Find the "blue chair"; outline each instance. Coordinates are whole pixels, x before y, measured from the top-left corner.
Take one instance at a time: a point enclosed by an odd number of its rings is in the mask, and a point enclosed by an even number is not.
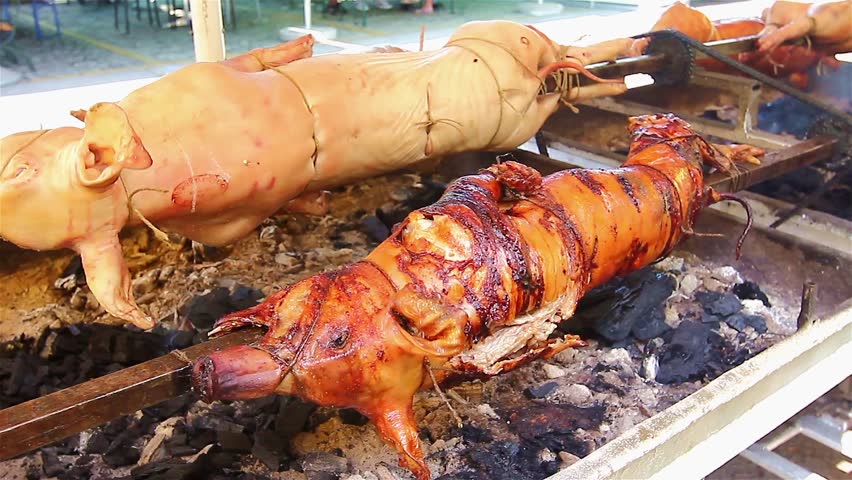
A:
[[[31,0],[32,11],[35,29],[35,35],[37,40],[43,40],[41,39],[57,36],[61,36],[60,22],[56,4],[54,0]],[[45,36],[42,31],[38,12],[40,8],[49,7],[53,13],[55,29],[56,30],[55,34],[49,36]]]

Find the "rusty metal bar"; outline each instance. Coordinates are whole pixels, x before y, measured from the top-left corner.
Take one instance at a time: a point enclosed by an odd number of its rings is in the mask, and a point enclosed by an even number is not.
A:
[[[160,357],[0,411],[0,462],[102,424],[119,417],[189,392],[189,362],[199,357],[231,346],[248,343],[258,338],[261,332],[257,329],[245,329],[189,348]]]

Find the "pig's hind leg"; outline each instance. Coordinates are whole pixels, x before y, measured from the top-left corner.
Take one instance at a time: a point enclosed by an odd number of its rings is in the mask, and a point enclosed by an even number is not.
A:
[[[297,60],[312,56],[312,49],[314,42],[312,35],[305,35],[294,40],[270,47],[256,48],[244,54],[222,61],[221,64],[238,71],[249,73],[258,72],[282,66]]]

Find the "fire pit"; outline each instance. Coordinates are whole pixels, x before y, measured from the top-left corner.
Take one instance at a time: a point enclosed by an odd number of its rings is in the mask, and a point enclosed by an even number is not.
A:
[[[698,225],[697,232],[722,236],[694,236],[662,262],[612,282],[587,295],[574,318],[559,327],[589,340],[589,347],[571,350],[486,381],[467,382],[446,391],[448,402],[432,391],[419,393],[414,404],[430,467],[439,478],[541,478],[572,471],[571,466],[666,410],[671,409],[715,379],[796,333],[802,285],[807,280],[819,281],[812,315],[824,316],[852,295],[852,280],[846,274],[852,260],[776,233],[754,231],[745,242],[742,260],[734,260],[735,240],[742,226],[727,216],[708,211]],[[152,333],[88,322],[106,318],[85,286],[77,261],[69,255],[15,252],[16,264],[5,264],[2,287],[10,301],[4,304],[0,361],[0,409],[202,342],[217,317],[254,304],[274,290],[305,277],[364,257],[409,210],[434,202],[448,180],[493,162],[493,154],[474,154],[447,160],[430,174],[390,175],[349,187],[333,196],[332,215],[316,218],[284,215],[272,218],[248,238],[227,249],[212,251],[161,243],[143,229],[127,233],[125,243],[134,272],[134,290],[146,308],[162,320]],[[409,473],[396,466],[396,452],[382,442],[366,419],[354,411],[321,408],[291,397],[203,404],[187,393],[0,464],[3,478],[242,478],[409,478]],[[519,158],[544,171],[558,168],[557,164],[518,152]]]

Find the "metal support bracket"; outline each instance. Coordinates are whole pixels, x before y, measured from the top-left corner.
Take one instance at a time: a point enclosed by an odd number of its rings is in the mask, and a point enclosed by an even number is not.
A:
[[[797,141],[792,137],[773,134],[757,129],[757,117],[761,86],[760,81],[731,75],[705,71],[697,69],[693,75],[691,85],[708,87],[728,92],[736,96],[739,110],[736,123],[732,125],[725,122],[688,115],[679,115],[702,132],[737,143],[746,144],[773,150],[792,146]],[[656,113],[661,109],[656,106],[609,97],[601,97],[587,100],[579,103],[598,109],[628,115],[638,115]]]
[[[754,444],[740,454],[744,458],[785,480],[820,480],[825,478],[778,454],[774,450],[791,439],[800,434],[804,435],[848,457],[852,457],[852,433],[849,429],[849,422],[828,416],[807,415],[799,419],[792,425],[768,440]]]

